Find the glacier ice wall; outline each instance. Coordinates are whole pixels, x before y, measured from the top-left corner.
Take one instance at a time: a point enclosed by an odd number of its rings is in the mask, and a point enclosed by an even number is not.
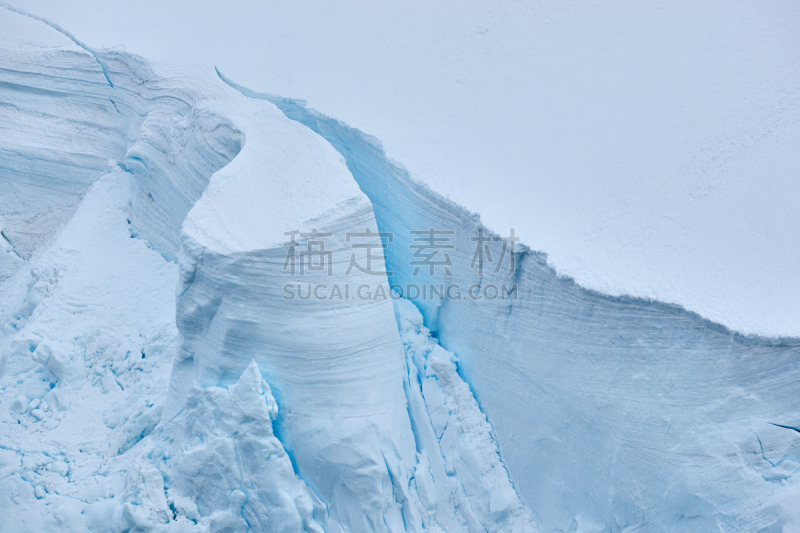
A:
[[[571,279],[560,277],[547,265],[546,256],[517,245],[513,271],[508,272],[508,257],[501,270],[472,268],[476,244],[470,239],[480,235],[509,237],[508,229],[501,235],[483,227],[479,218],[414,181],[401,166],[387,159],[378,140],[308,108],[300,101],[256,93],[220,77],[247,95],[272,101],[287,114],[322,135],[345,157],[349,170],[372,203],[379,229],[395,236],[386,261],[393,286],[458,284],[463,299],[432,298],[416,300],[427,325],[444,348],[459,355],[459,368],[494,428],[505,463],[523,500],[533,510],[543,531],[613,531],[620,530],[673,531],[779,529],[796,518],[797,486],[785,470],[795,472],[800,444],[795,432],[771,425],[777,421],[797,421],[800,416],[800,398],[796,393],[800,369],[800,342],[796,339],[767,339],[740,335],[676,306],[630,298],[609,297],[577,286]],[[453,229],[452,277],[440,270],[432,277],[424,269],[415,276],[409,264],[413,242],[409,230]],[[488,298],[478,289],[479,300],[467,297],[468,288],[517,284],[518,298]],[[502,251],[500,243],[489,243],[496,259]]]
[[[2,349],[0,356],[2,434],[0,507],[19,531],[249,531],[537,531],[530,513],[519,500],[500,458],[494,435],[466,385],[455,373],[454,356],[428,358],[437,345],[425,335],[419,315],[397,314],[391,300],[312,299],[301,295],[286,301],[284,283],[298,281],[285,271],[286,230],[331,232],[327,250],[334,252],[336,276],[308,270],[303,285],[340,283],[390,293],[382,262],[373,263],[373,274],[343,275],[350,249],[344,233],[373,231],[373,244],[380,244],[371,202],[359,188],[341,155],[323,138],[284,116],[273,104],[193,80],[157,77],[144,60],[121,52],[91,51],[68,33],[25,13],[3,11],[2,94],[10,132],[0,146],[10,204],[3,232]],[[441,378],[445,386],[437,393],[432,381]],[[22,62],[16,52],[30,49]],[[59,139],[70,148],[59,152]]]
[[[183,218],[205,188],[210,176],[238,151],[242,135],[225,129],[231,124],[204,106],[210,91],[177,79],[157,78],[144,60],[118,52],[94,53],[75,43],[73,38],[27,15],[0,9],[0,199],[3,253],[0,264],[0,356],[1,404],[0,454],[2,495],[0,530],[125,531],[137,524],[158,523],[170,516],[162,473],[141,454],[161,416],[176,339],[174,291],[179,268],[163,258],[177,252],[177,240]],[[155,123],[185,125],[184,133],[173,131],[157,140]]]
[[[23,13],[2,11],[0,43],[0,159],[3,224],[0,242],[0,391],[0,511],[18,531],[537,531],[573,531],[790,530],[797,526],[798,460],[797,340],[745,338],[672,305],[599,295],[556,275],[541,255],[517,244],[512,269],[473,268],[473,238],[482,228],[479,217],[430,192],[384,155],[378,140],[304,107],[301,102],[191,80],[155,76],[145,60],[120,52],[92,51],[65,32]],[[286,271],[287,230],[331,232],[326,242],[337,275],[308,270],[290,299],[283,286],[299,282]],[[410,230],[453,229],[452,275],[412,271]],[[392,232],[386,264],[375,265],[376,277],[356,272],[342,277],[351,250],[345,232]],[[390,298],[344,299],[301,297],[316,284],[378,287]],[[390,286],[459,284],[461,298],[396,300]],[[466,298],[469,287],[516,286],[516,298]],[[502,254],[498,243],[490,242],[493,257]]]
[[[4,177],[0,184],[0,199],[3,203],[1,226],[4,243],[18,259],[29,259],[37,245],[50,235],[67,219],[90,184],[102,174],[109,157],[124,155],[126,149],[128,121],[115,111],[114,104],[110,98],[111,90],[93,56],[76,46],[60,43],[58,48],[32,48],[16,51],[6,48],[2,57],[2,81],[0,85],[0,171]],[[8,277],[22,262],[0,259],[0,279]],[[5,15],[21,19],[22,31],[27,31],[27,19],[19,15]],[[52,113],[54,105],[59,109]]]
[[[283,286],[293,280],[283,268],[287,250],[282,233],[276,244],[268,238],[251,249],[231,250],[218,242],[209,242],[191,232],[225,203],[225,197],[204,196],[188,215],[181,253],[181,283],[177,305],[177,324],[183,338],[172,379],[173,389],[166,413],[180,410],[187,394],[181,389],[194,381],[204,386],[227,386],[255,359],[270,384],[281,409],[275,425],[298,470],[331,509],[332,516],[351,531],[401,531],[411,509],[400,502],[408,499],[406,484],[393,485],[392,479],[409,479],[408,467],[415,462],[413,440],[402,389],[402,351],[390,302],[284,300]],[[342,257],[346,252],[344,231],[363,231],[365,227],[377,231],[368,200],[361,194],[338,203],[304,226],[339,237],[326,239],[326,249]],[[273,185],[265,179],[247,191],[254,199],[252,217],[266,204]],[[328,284],[345,281],[327,276],[327,271],[311,271],[302,278],[302,284]],[[232,181],[241,177],[234,164],[213,179],[222,179],[230,172]],[[350,283],[375,283],[365,275],[351,276]],[[339,176],[320,174],[318,178],[328,187]],[[383,496],[395,492],[401,501]],[[202,231],[215,233],[207,224]],[[238,231],[250,231],[247,224]]]
[[[346,234],[372,231],[371,244],[381,246],[371,203],[357,186],[339,153],[322,138],[288,120],[269,103],[249,99],[244,103],[260,111],[260,127],[247,126],[244,148],[231,163],[216,173],[183,224],[176,320],[182,339],[165,410],[165,420],[181,416],[194,387],[225,387],[234,382],[252,360],[257,363],[281,407],[274,428],[300,476],[327,507],[331,519],[347,531],[461,531],[535,531],[532,518],[513,490],[485,421],[480,439],[469,433],[470,424],[451,424],[449,440],[461,438],[460,445],[445,446],[435,437],[421,450],[419,428],[431,426],[428,408],[418,402],[413,416],[409,406],[410,370],[390,298],[356,299],[357,287],[368,287],[371,293],[390,294],[382,259],[373,262],[371,273],[355,270],[345,275],[352,250]],[[287,266],[287,229],[303,231],[295,243],[300,250],[309,249],[318,238],[307,232],[327,233],[325,248],[330,254],[329,269],[311,270],[296,278]],[[287,123],[299,128],[297,134],[268,148],[261,135],[280,131]],[[473,422],[478,405],[451,401],[453,419],[473,408]],[[477,459],[486,446],[494,446],[494,463]],[[291,196],[281,196],[280,181],[291,182]],[[182,461],[180,449],[175,457],[166,457],[166,466]],[[345,297],[334,297],[333,286],[344,292]],[[270,163],[263,167],[253,163],[264,159]],[[480,468],[488,468],[493,474],[481,475]],[[442,464],[452,466],[445,475]]]
[[[29,259],[37,246],[58,231],[74,210],[90,184],[103,174],[110,159],[135,176],[130,215],[131,232],[144,236],[150,244],[170,258],[177,258],[181,222],[207,185],[208,178],[237,154],[242,144],[241,133],[233,131],[229,122],[201,103],[207,98],[207,89],[157,77],[143,59],[116,51],[90,52],[63,37],[46,46],[17,47],[7,43],[3,57],[0,107],[2,135],[0,165],[4,178],[0,184],[0,199],[4,210],[0,221],[6,253],[0,261],[0,280],[10,275],[21,263],[7,258]],[[14,42],[15,32],[25,35],[40,33],[41,23],[26,16],[4,10],[5,40]]]

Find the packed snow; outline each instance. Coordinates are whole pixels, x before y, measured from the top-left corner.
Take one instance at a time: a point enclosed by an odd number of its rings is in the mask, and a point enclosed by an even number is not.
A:
[[[217,69],[251,90],[307,100],[309,106],[380,139],[390,159],[400,162],[415,179],[480,216],[487,226],[501,233],[513,227],[531,248],[545,252],[551,265],[583,286],[606,293],[651,298],[684,307],[736,331],[771,336],[800,336],[800,276],[796,268],[800,238],[799,179],[800,109],[799,105],[800,3],[675,0],[545,2],[541,1],[451,0],[237,3],[218,0],[192,1],[19,0],[13,4],[56,22],[95,47],[122,48],[155,61],[158,71],[171,75],[179,68],[208,81]]]

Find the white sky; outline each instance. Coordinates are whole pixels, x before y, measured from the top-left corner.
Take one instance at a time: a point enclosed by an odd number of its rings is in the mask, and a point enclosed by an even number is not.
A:
[[[512,226],[527,245],[549,253],[551,264],[585,286],[611,293],[650,297],[678,304],[737,330],[772,335],[800,335],[800,31],[800,4],[794,2],[592,1],[571,2],[426,0],[409,2],[259,2],[122,0],[12,1],[13,5],[54,21],[91,47],[119,47],[157,62],[162,75],[173,69],[194,69],[198,76],[211,77],[215,65],[232,80],[253,90],[306,99],[310,106],[381,139],[388,154],[418,179],[481,216],[488,226],[505,235]]]

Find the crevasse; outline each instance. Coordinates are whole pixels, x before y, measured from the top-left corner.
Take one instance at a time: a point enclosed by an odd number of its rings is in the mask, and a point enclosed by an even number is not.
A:
[[[642,529],[648,531],[736,530],[746,523],[751,528],[782,528],[791,518],[797,488],[790,475],[784,485],[774,484],[771,463],[761,458],[759,438],[777,459],[795,473],[800,442],[791,431],[779,431],[769,422],[797,419],[800,401],[794,391],[800,372],[800,340],[742,336],[679,307],[641,299],[612,297],[585,289],[555,273],[542,254],[518,245],[513,269],[471,268],[477,235],[501,235],[482,226],[480,218],[414,181],[403,167],[387,158],[377,139],[308,108],[301,101],[253,92],[219,76],[244,94],[274,102],[286,115],[321,134],[343,155],[354,178],[371,201],[379,229],[394,234],[386,265],[393,285],[422,284],[472,286],[517,284],[518,299],[446,299],[417,301],[425,323],[444,348],[458,355],[460,375],[466,380],[496,433],[503,460],[523,501],[533,510],[542,531]],[[453,230],[452,277],[439,270],[430,277],[424,268],[416,277],[409,266],[411,230]],[[494,257],[502,251],[495,243]]]
[[[303,530],[313,531],[526,530],[536,528],[508,482],[485,419],[448,448],[431,441],[419,456],[404,389],[409,367],[391,301],[289,302],[282,300],[285,229],[314,227],[334,234],[328,245],[346,259],[345,231],[377,230],[371,203],[359,189],[340,155],[322,138],[283,116],[273,105],[179,78],[160,79],[141,60],[123,53],[90,51],[70,39],[45,33],[53,42],[34,47],[26,57],[2,55],[9,134],[2,145],[11,208],[5,220],[7,246],[26,254],[9,263],[3,288],[3,416],[13,444],[0,457],[10,470],[2,482],[10,498],[2,503],[24,530],[60,529],[71,530]],[[424,484],[432,457],[453,467],[442,491]],[[453,419],[449,436],[465,426],[458,416],[478,409],[451,392],[447,407]],[[15,12],[9,19],[28,35],[36,35],[41,21]],[[478,464],[477,434],[493,446],[495,463]],[[348,283],[372,282],[389,289],[382,265],[376,265],[377,277],[350,275]],[[309,274],[305,281],[344,281],[337,263],[337,277]],[[425,408],[415,413],[415,425],[430,424]]]

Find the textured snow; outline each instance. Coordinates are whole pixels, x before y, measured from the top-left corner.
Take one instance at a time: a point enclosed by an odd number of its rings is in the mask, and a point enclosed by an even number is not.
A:
[[[25,13],[2,9],[0,40],[0,151],[2,232],[0,270],[0,531],[472,531],[793,531],[800,528],[797,425],[800,340],[744,336],[674,305],[599,294],[556,274],[544,255],[518,243],[511,272],[472,269],[473,236],[487,229],[479,217],[423,185],[387,156],[378,140],[293,100],[251,90],[218,72],[212,81],[156,75],[147,60],[125,52],[91,49],[69,31]],[[302,282],[378,286],[393,297],[364,300],[284,299],[286,230],[332,232],[325,245],[338,260],[333,273],[307,271]],[[452,277],[410,267],[411,231],[433,227],[454,230]],[[403,300],[389,287],[410,284],[516,285],[517,299]],[[375,276],[344,271],[350,248],[343,235],[367,228],[395,236]]]
[[[226,387],[193,388],[188,394],[185,407],[178,416],[163,424],[154,441],[166,448],[157,452],[173,481],[169,490],[174,513],[205,526],[212,531],[244,532],[251,528],[257,531],[342,531],[337,525],[328,523],[327,510],[317,496],[296,476],[289,456],[274,434],[272,424],[278,413],[277,405],[255,362],[251,362],[236,383]]]
[[[429,330],[422,325],[422,315],[412,303],[399,298],[395,303],[395,311],[406,354],[406,372],[404,382],[420,460],[415,471],[414,479],[425,513],[431,515],[447,530],[457,531],[460,525],[452,519],[456,516],[455,509],[459,509],[470,531],[537,531],[530,512],[520,501],[502,463],[494,434],[468,386],[458,374],[456,357],[430,338]]]
[[[798,442],[791,430],[780,431],[769,423],[776,419],[795,419],[800,405],[794,392],[798,378],[797,362],[800,346],[797,339],[769,339],[743,336],[677,307],[651,301],[604,296],[556,275],[544,256],[518,245],[515,272],[469,269],[475,244],[469,242],[483,226],[480,219],[411,179],[403,168],[388,160],[376,140],[291,100],[239,90],[275,102],[287,115],[317,131],[344,155],[354,177],[371,200],[379,229],[394,233],[396,253],[388,255],[387,269],[395,273],[390,283],[405,286],[409,283],[458,284],[461,288],[518,283],[518,300],[431,299],[416,302],[443,347],[459,355],[459,368],[493,426],[511,479],[545,531],[575,528],[600,531],[640,527],[648,531],[737,530],[743,523],[753,528],[781,527],[795,518],[796,484],[774,484],[768,470],[796,458]],[[409,228],[454,228],[453,276],[428,276],[425,269],[416,278],[408,265]],[[768,449],[778,460],[765,459],[760,450]],[[495,243],[494,256],[499,257],[501,248]]]
[[[118,47],[158,60],[169,73],[177,64],[208,80],[215,68],[253,90],[307,100],[310,106],[380,139],[391,159],[401,162],[414,178],[483,217],[484,224],[500,233],[514,227],[527,245],[547,253],[552,266],[588,288],[612,294],[638,296],[677,304],[737,331],[772,336],[800,336],[800,276],[794,265],[798,262],[800,211],[797,206],[800,127],[798,77],[800,7],[795,3],[658,1],[497,2],[493,0],[324,3],[320,2],[246,3],[137,0],[130,2],[24,0],[18,4],[58,22],[97,46]]]

